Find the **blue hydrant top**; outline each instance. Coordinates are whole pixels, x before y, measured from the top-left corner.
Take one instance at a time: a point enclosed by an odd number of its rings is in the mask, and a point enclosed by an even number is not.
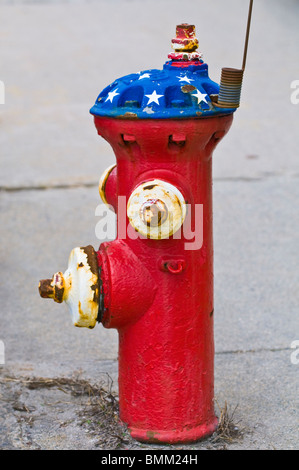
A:
[[[122,118],[155,119],[201,118],[233,113],[236,108],[225,108],[217,106],[217,96],[219,92],[219,85],[210,79],[208,73],[208,66],[202,59],[202,54],[196,51],[198,43],[193,25],[182,24],[176,27],[177,36],[172,41],[175,51],[167,56],[171,59],[164,64],[163,70],[152,69],[128,75],[116,80],[101,92],[90,112],[95,116]]]

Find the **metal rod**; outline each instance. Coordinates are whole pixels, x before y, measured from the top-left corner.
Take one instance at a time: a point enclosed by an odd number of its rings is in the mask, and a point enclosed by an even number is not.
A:
[[[247,27],[245,43],[242,68],[243,72],[245,70],[247,55],[249,38],[251,21],[253,5],[253,0],[250,0],[249,10],[248,17]]]

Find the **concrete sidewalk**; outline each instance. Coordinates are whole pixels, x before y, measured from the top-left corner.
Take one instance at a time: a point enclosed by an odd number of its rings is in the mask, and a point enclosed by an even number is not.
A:
[[[6,87],[6,104],[0,106],[1,291],[0,339],[5,345],[5,365],[0,366],[0,448],[84,449],[103,448],[158,448],[134,443],[125,433],[123,441],[100,441],[99,434],[105,434],[105,426],[97,431],[91,426],[94,418],[80,415],[87,405],[87,398],[74,397],[68,388],[30,389],[24,378],[79,378],[93,384],[110,375],[117,391],[117,332],[97,326],[93,331],[72,328],[67,308],[40,299],[37,291],[38,281],[65,267],[72,247],[91,244],[96,248],[103,240],[96,239],[95,228],[98,219],[94,212],[100,201],[97,188],[98,176],[115,160],[111,148],[97,136],[89,111],[99,92],[117,77],[149,68],[161,68],[167,57],[177,23],[195,23],[204,58],[209,65],[211,78],[218,82],[222,66],[240,67],[241,63],[248,3],[237,0],[201,2],[170,0],[146,1],[8,2],[0,0],[1,29],[0,76]],[[299,80],[297,23],[299,5],[297,1],[259,0],[254,7],[251,39],[241,105],[230,132],[214,153],[215,336],[216,349],[215,394],[220,408],[227,402],[232,410],[237,406],[234,419],[240,431],[232,442],[209,440],[183,448],[204,449],[225,447],[229,449],[298,449],[298,366],[291,362],[291,343],[299,338],[298,305],[298,268],[299,222],[297,205],[299,168],[298,145],[299,106],[291,103],[291,82]]]

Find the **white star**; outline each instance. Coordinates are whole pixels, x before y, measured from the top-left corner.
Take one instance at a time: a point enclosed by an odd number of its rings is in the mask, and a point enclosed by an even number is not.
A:
[[[148,105],[153,102],[154,102],[159,105],[160,104],[159,102],[159,98],[160,98],[165,95],[159,95],[155,92],[157,91],[155,89],[154,92],[150,95],[144,95],[149,98],[149,100],[147,104]]]
[[[196,89],[197,93],[190,95],[196,97],[198,101],[198,105],[199,104],[203,101],[207,104],[208,104],[205,98],[208,95],[206,94],[202,94],[199,90],[197,90]]]
[[[139,80],[146,78],[150,78],[150,74],[149,73],[145,73],[141,75],[140,76],[138,79]]]
[[[189,78],[185,75],[184,77],[176,77],[179,78],[180,83],[181,82],[185,81],[190,84],[191,81],[195,81],[194,80]]]
[[[117,89],[112,92],[110,92],[109,91],[108,96],[105,101],[105,102],[109,100],[112,104],[113,98],[117,95],[119,95],[119,93],[117,93]]]

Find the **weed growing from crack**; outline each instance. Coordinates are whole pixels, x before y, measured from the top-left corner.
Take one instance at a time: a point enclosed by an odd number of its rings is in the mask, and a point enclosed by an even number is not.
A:
[[[231,443],[243,437],[243,430],[239,427],[240,421],[235,422],[235,415],[238,405],[232,410],[230,408],[226,401],[225,402],[223,407],[220,407],[217,401],[216,402],[219,409],[220,414],[219,418],[218,427],[215,433],[212,438],[213,442],[218,443],[216,442],[224,441],[227,443]]]

